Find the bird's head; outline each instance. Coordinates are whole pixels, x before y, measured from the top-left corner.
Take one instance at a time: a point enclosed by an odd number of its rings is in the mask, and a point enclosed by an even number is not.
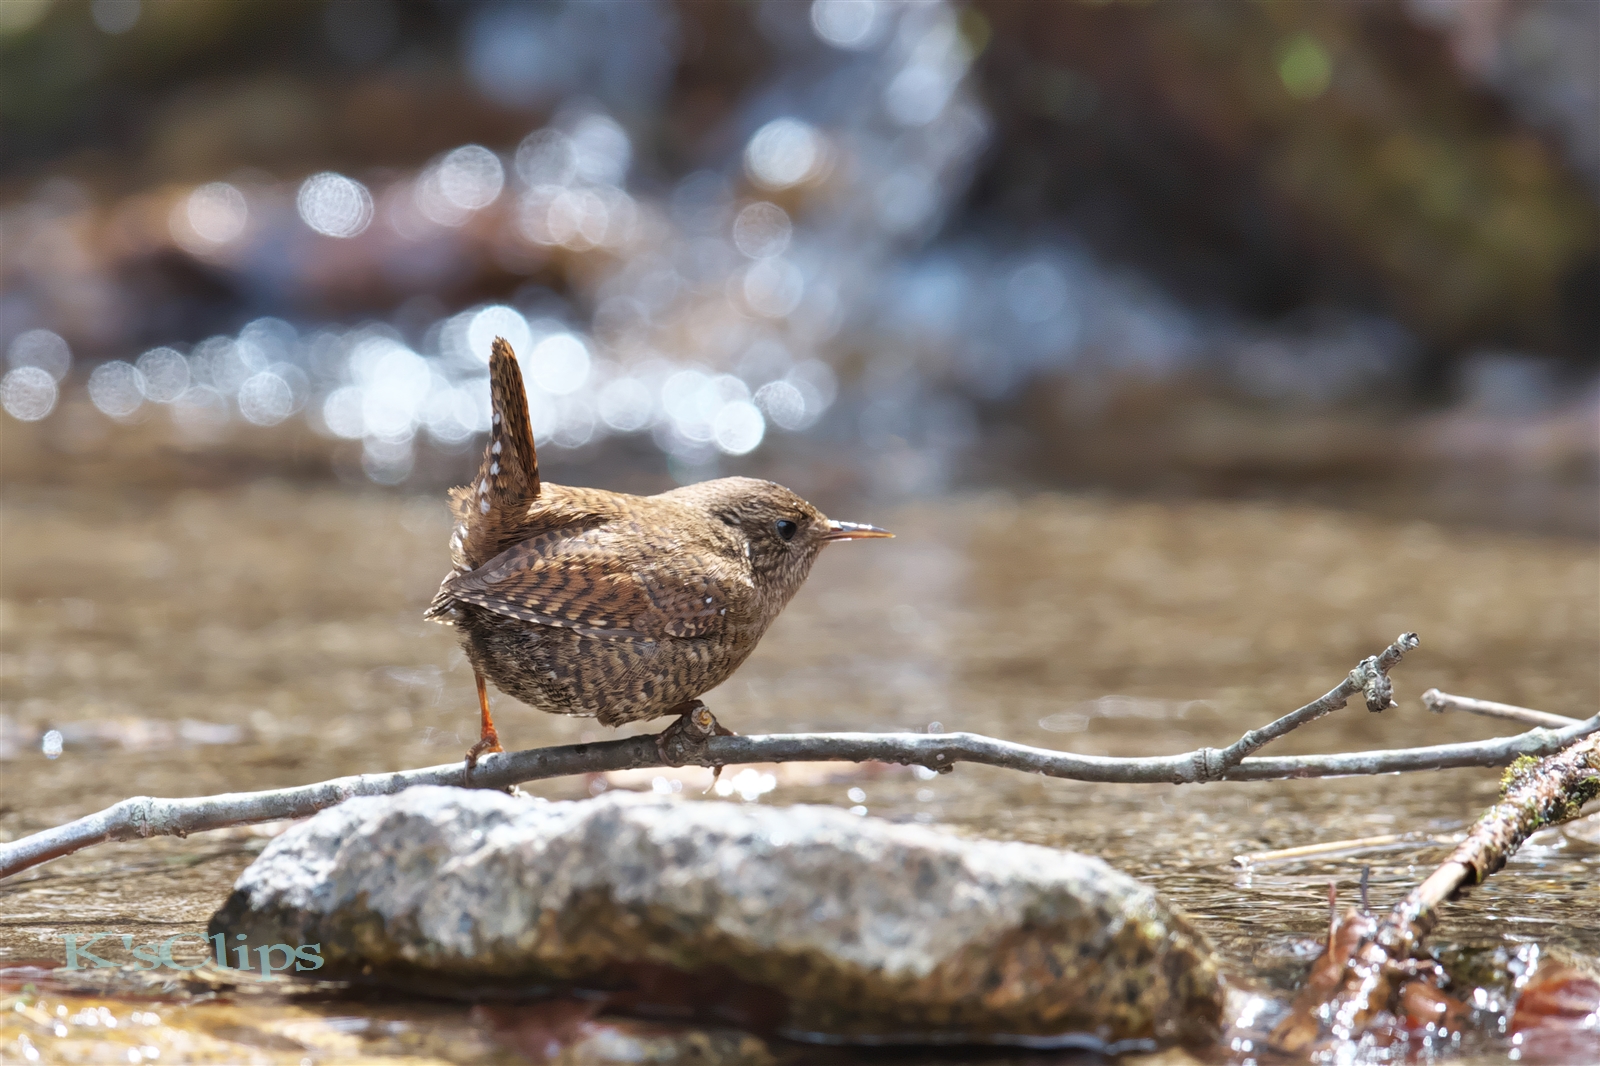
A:
[[[794,492],[774,482],[742,477],[729,477],[688,486],[671,494],[706,511],[733,535],[727,540],[747,558],[755,582],[765,593],[776,598],[776,607],[781,608],[803,583],[818,553],[829,543],[842,540],[893,537],[891,532],[869,525],[832,520]]]

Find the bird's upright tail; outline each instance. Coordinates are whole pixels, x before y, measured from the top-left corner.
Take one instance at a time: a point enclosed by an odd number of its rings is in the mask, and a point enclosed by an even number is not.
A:
[[[503,549],[502,539],[521,521],[529,504],[538,497],[541,485],[524,384],[515,353],[507,341],[498,337],[493,341],[489,365],[492,412],[490,437],[474,484],[450,491],[451,505],[457,525],[451,544],[453,561],[458,569],[474,569]]]
[[[493,414],[490,441],[480,472],[480,483],[487,474],[491,488],[523,505],[539,496],[541,483],[525,388],[517,358],[511,346],[505,339],[496,337],[492,345],[490,363],[490,383]],[[495,459],[499,469],[495,473]]]

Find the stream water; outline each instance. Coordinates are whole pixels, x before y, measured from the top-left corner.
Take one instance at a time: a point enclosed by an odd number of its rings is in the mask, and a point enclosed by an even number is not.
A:
[[[1515,730],[1484,719],[1429,714],[1416,697],[1429,687],[1584,717],[1600,702],[1600,571],[1592,541],[1473,531],[1269,504],[1132,502],[1086,496],[987,494],[948,497],[891,510],[818,498],[829,512],[894,528],[898,540],[833,546],[745,667],[707,699],[722,721],[741,732],[865,729],[967,730],[1093,754],[1157,754],[1222,743],[1320,694],[1405,629],[1423,641],[1394,673],[1399,706],[1377,716],[1354,706],[1292,734],[1271,753],[1349,750],[1483,738]],[[232,490],[133,493],[11,486],[0,515],[4,700],[0,720],[0,839],[14,839],[139,794],[181,796],[299,784],[348,773],[435,764],[456,758],[477,734],[472,677],[450,631],[420,617],[444,569],[448,524],[440,498],[267,482]],[[1496,793],[1498,770],[1470,769],[1376,778],[1174,787],[1089,785],[964,765],[930,781],[902,769],[790,767],[727,777],[751,803],[821,803],[1097,854],[1177,900],[1213,938],[1242,986],[1282,991],[1301,978],[1326,924],[1329,881],[1350,901],[1364,864],[1371,866],[1371,905],[1385,909],[1423,877]],[[526,1053],[494,1016],[465,1006],[290,994],[276,983],[224,993],[153,984],[128,970],[94,971],[95,988],[46,985],[24,1003],[20,969],[0,989],[0,1002],[24,1004],[0,1028],[5,1053],[54,1061],[516,1061]],[[65,935],[131,934],[135,943],[201,930],[237,875],[266,842],[271,827],[99,846],[0,884],[0,966],[62,965]],[[1435,943],[1515,957],[1534,945],[1600,957],[1600,826],[1595,817],[1535,837],[1504,872],[1447,909]],[[542,715],[500,696],[496,718],[510,748],[598,738],[595,722]],[[530,784],[534,794],[573,799],[605,786],[704,791],[710,771],[690,769]],[[1402,846],[1297,863],[1236,866],[1240,853],[1386,834],[1416,834]],[[620,1026],[609,1037],[636,1041],[649,1061],[705,1061],[641,1028]],[[59,758],[40,750],[48,729],[64,736]],[[780,1060],[807,1061],[807,1049],[776,1047]],[[1207,1056],[1250,1058],[1237,1046]]]

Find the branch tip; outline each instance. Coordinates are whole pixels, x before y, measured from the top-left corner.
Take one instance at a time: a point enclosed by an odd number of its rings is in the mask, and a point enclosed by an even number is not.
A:
[[[1393,698],[1393,684],[1388,673],[1401,659],[1405,653],[1419,646],[1420,638],[1416,632],[1406,632],[1399,635],[1393,643],[1379,655],[1363,660],[1352,673],[1352,680],[1357,680],[1364,694],[1367,707],[1370,712],[1377,713],[1397,705]]]

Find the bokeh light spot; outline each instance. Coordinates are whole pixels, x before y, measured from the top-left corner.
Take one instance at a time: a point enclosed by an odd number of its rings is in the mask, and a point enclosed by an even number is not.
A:
[[[378,437],[390,442],[407,441],[414,435],[424,405],[433,387],[432,371],[426,360],[391,337],[370,337],[358,344],[352,356],[353,375],[361,387],[361,415],[365,437]]]
[[[621,126],[605,115],[591,114],[580,120],[572,129],[571,139],[577,176],[587,182],[598,185],[614,185],[622,183],[631,162],[632,152],[631,141]]]
[[[466,333],[466,340],[471,353],[478,361],[486,365],[489,359],[492,343],[496,337],[504,338],[520,358],[526,358],[533,346],[534,335],[525,317],[514,308],[503,305],[492,305],[477,312],[473,317]]]
[[[301,185],[295,202],[300,216],[310,228],[324,235],[341,239],[357,236],[367,228],[373,217],[373,201],[366,187],[357,181],[333,172],[323,172],[307,178]]]
[[[589,350],[581,338],[569,332],[558,332],[544,338],[533,348],[527,368],[534,383],[549,394],[559,396],[571,393],[582,387],[588,376],[590,367]]]
[[[230,243],[242,234],[248,222],[248,206],[244,196],[235,186],[225,182],[214,182],[199,187],[192,191],[184,202],[185,219],[193,233],[206,242],[216,245]]]
[[[746,168],[753,180],[766,188],[783,189],[802,183],[815,176],[822,169],[823,147],[820,136],[812,126],[797,119],[781,118],[768,123],[759,129],[747,145],[745,156]]]
[[[442,167],[437,163],[426,168],[415,180],[412,190],[413,204],[423,217],[438,226],[446,228],[457,228],[464,225],[472,216],[473,211],[461,205],[445,194],[442,181]]]
[[[169,347],[159,347],[143,353],[137,361],[136,366],[141,375],[146,399],[157,403],[172,403],[189,387],[191,375],[188,362],[182,354]]]
[[[782,254],[788,248],[792,235],[792,224],[788,215],[783,209],[769,202],[757,202],[744,207],[735,219],[733,227],[734,242],[742,253],[752,258],[765,258]]]
[[[684,369],[672,374],[663,384],[661,394],[662,406],[670,417],[680,428],[685,425],[706,421],[709,415],[702,410],[701,398],[710,382],[710,377],[698,369]]]
[[[605,203],[596,193],[586,190],[561,190],[549,204],[546,226],[551,242],[579,251],[595,247],[605,240],[609,217],[609,213]]]
[[[89,377],[88,388],[91,400],[98,409],[107,415],[116,418],[125,418],[135,413],[144,402],[144,387],[142,376],[134,365],[118,360],[105,363],[95,368]]]
[[[632,377],[621,377],[608,382],[599,394],[599,414],[603,421],[614,430],[625,433],[635,432],[649,425],[654,413],[654,401],[650,390],[644,382]]]
[[[894,77],[885,91],[885,106],[891,117],[903,126],[914,127],[927,125],[941,113],[955,88],[955,79],[945,71],[930,63],[917,63],[907,67]]]
[[[517,175],[528,188],[540,185],[566,186],[572,183],[578,172],[576,151],[571,138],[561,131],[553,129],[542,129],[528,135],[517,148],[513,165]]]
[[[29,422],[38,421],[49,415],[57,402],[58,391],[55,379],[46,371],[36,366],[21,366],[10,370],[0,381],[0,404],[8,414],[21,421]]]
[[[471,211],[486,207],[498,197],[504,185],[504,171],[498,156],[487,148],[474,144],[457,148],[446,155],[438,166],[438,183],[441,194],[457,207]]]
[[[45,370],[57,383],[65,378],[71,367],[72,355],[67,342],[57,334],[47,329],[27,330],[15,337],[9,346],[7,356],[9,365],[13,368],[28,366]]]
[[[270,426],[281,422],[291,414],[294,406],[292,390],[284,378],[270,371],[263,371],[252,376],[241,384],[237,397],[240,413],[248,421],[257,425]]]
[[[819,38],[836,47],[855,50],[865,49],[878,42],[887,21],[884,5],[877,0],[814,0],[810,12],[811,23]]]
[[[786,430],[797,430],[806,425],[807,407],[804,397],[798,388],[788,381],[780,380],[766,383],[755,393],[755,401],[775,424]]]
[[[342,386],[328,395],[322,406],[322,419],[329,432],[343,439],[359,439],[364,436],[365,426],[362,415],[363,398],[361,389],[356,386]]]
[[[759,445],[765,433],[765,421],[760,410],[748,400],[737,400],[723,404],[714,417],[712,424],[713,438],[719,450],[731,455],[747,454]]]

